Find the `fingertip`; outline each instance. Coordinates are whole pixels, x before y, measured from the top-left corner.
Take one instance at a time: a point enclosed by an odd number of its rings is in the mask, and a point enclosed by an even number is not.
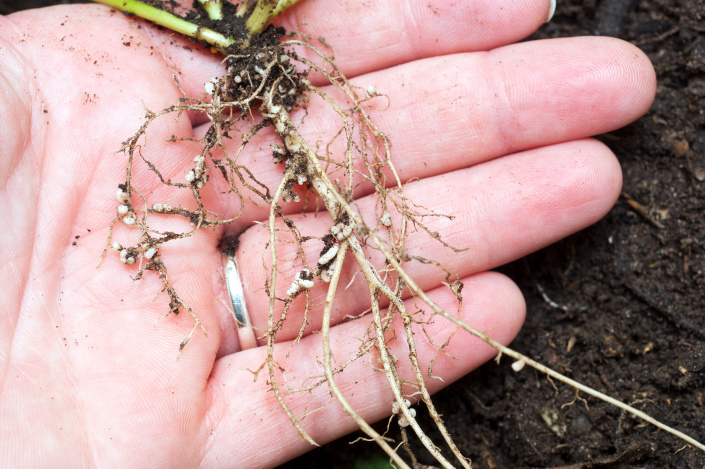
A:
[[[568,38],[567,41],[576,41],[575,47],[564,49],[568,54],[572,48],[574,54],[571,61],[575,64],[589,64],[594,73],[592,76],[602,81],[603,92],[609,104],[606,108],[604,118],[606,122],[614,121],[611,130],[628,124],[645,114],[651,106],[655,97],[657,84],[656,73],[650,60],[646,54],[636,46],[621,39],[609,37],[583,37],[581,38]]]
[[[513,281],[501,273],[489,271],[462,278],[462,311],[458,311],[459,305],[456,296],[451,293],[447,286],[441,286],[427,292],[436,304],[453,316],[459,316],[459,319],[475,330],[481,332],[504,345],[509,345],[519,332],[524,322],[526,311],[526,306],[522,293]],[[430,392],[436,392],[485,363],[498,353],[496,349],[468,331],[458,328],[455,323],[440,316],[425,316],[423,331],[416,330],[414,335],[415,347],[421,368],[443,380],[431,380],[426,383]],[[398,334],[399,339],[390,344],[392,353],[399,357],[408,355],[407,342],[402,335]],[[400,367],[399,374],[404,379],[415,379],[408,363],[406,367]],[[413,307],[413,300],[407,300],[408,308]],[[440,344],[444,344],[442,349],[443,353],[439,353]],[[425,306],[426,312],[431,310]]]
[[[595,139],[586,139],[585,143],[588,148],[591,148],[595,155],[594,178],[596,185],[595,193],[602,195],[603,204],[602,213],[598,214],[601,219],[615,204],[621,192],[623,181],[623,175],[621,166],[616,156],[610,148],[605,144]]]
[[[619,56],[623,64],[623,69],[624,81],[632,95],[633,105],[632,110],[634,120],[645,114],[649,110],[655,99],[657,88],[657,77],[653,65],[647,55],[638,47],[628,42],[617,39],[615,39],[621,48],[621,55]]]
[[[621,166],[617,158],[610,148],[604,143],[592,138],[570,142],[567,147],[570,151],[567,160],[564,154],[564,162],[571,165],[571,159],[580,160],[583,167],[584,182],[580,180],[580,175],[576,178],[574,192],[578,200],[576,205],[588,205],[592,204],[594,208],[583,213],[591,223],[596,222],[607,214],[615,204],[620,194],[622,186],[622,173]]]
[[[548,244],[585,228],[605,216],[617,201],[622,187],[622,173],[620,164],[613,152],[603,143],[591,137],[558,144],[517,155],[531,155],[532,160],[526,170],[528,180],[531,168],[543,174],[534,181],[535,190],[531,195],[534,202],[532,207],[542,232],[550,232],[554,235],[542,244]]]
[[[474,318],[483,317],[484,324],[478,324],[478,326],[492,326],[499,334],[496,339],[505,344],[511,342],[523,325],[526,314],[526,304],[522,293],[518,286],[508,277],[501,273],[493,271],[487,271],[465,278],[464,295],[463,300],[468,313]]]
[[[463,278],[463,308],[461,320],[478,331],[485,333],[493,339],[505,345],[510,344],[521,330],[526,316],[526,305],[522,292],[512,280],[503,274],[491,270]],[[462,330],[457,332],[460,336],[450,341],[446,352],[458,360],[437,360],[433,368],[445,381],[444,386],[458,379],[484,363],[497,354],[497,350],[480,339],[473,336],[467,331]],[[452,312],[457,309],[457,301],[449,296],[441,296],[443,286],[429,293],[440,298],[439,304],[447,311]],[[439,319],[432,324],[443,330],[447,333],[456,327],[449,321]],[[438,350],[430,346],[427,351],[430,356]],[[434,331],[439,338],[443,335],[442,330]],[[440,388],[431,388],[434,392]]]
[[[591,136],[612,131],[629,124],[646,113],[654,100],[656,89],[656,79],[653,67],[644,53],[628,42],[610,37],[572,37],[527,42],[495,50],[485,56],[485,64],[477,65],[491,70],[491,89],[495,91],[493,108],[488,108],[499,134],[493,140],[498,150],[503,153]]]

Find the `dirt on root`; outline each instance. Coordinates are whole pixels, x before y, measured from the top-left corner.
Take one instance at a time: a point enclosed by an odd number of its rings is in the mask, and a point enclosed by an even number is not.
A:
[[[521,287],[528,305],[527,320],[513,347],[569,376],[632,405],[700,441],[705,441],[705,286],[705,129],[705,1],[695,0],[559,0],[555,18],[530,39],[587,35],[615,36],[634,43],[650,56],[658,75],[658,95],[648,115],[628,127],[600,137],[617,155],[624,170],[624,193],[613,210],[599,223],[546,249],[499,269],[513,278]],[[437,395],[435,402],[462,452],[471,457],[476,468],[705,468],[705,454],[671,435],[647,425],[612,406],[575,393],[565,385],[553,383],[528,368],[516,374],[505,359],[500,367],[490,362]],[[362,467],[374,460],[383,461],[373,443],[349,444],[359,433],[341,439],[285,464],[284,468]],[[421,447],[417,447],[422,463],[435,464]],[[387,422],[376,425],[381,432]]]

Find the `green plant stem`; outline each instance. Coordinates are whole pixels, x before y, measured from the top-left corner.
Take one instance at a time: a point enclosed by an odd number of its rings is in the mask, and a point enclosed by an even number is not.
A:
[[[266,25],[268,23],[275,17],[287,9],[301,1],[302,0],[258,0],[256,5],[250,16],[246,22],[246,28],[251,35],[256,35],[261,33]],[[239,10],[237,14],[241,14]]]
[[[93,0],[94,2],[103,4],[124,12],[132,14],[161,26],[165,27],[183,35],[211,44],[223,52],[237,40],[227,37],[211,29],[199,26],[163,10],[136,0]],[[268,22],[287,9],[301,1],[302,0],[257,0],[252,12],[246,21],[246,27],[251,37],[261,33]],[[211,20],[223,20],[222,7],[222,0],[199,0],[208,14]],[[250,1],[242,3],[236,12],[236,16],[246,16],[254,2]],[[249,44],[249,40],[244,40],[241,45],[242,49]]]
[[[199,0],[199,3],[201,3],[208,14],[210,20],[223,20],[222,10],[223,4],[222,0]]]
[[[272,14],[272,18],[277,16],[287,9],[293,6],[301,1],[302,0],[279,0],[278,4],[277,5]]]
[[[246,28],[251,35],[255,35],[262,32],[266,24],[272,16],[272,14],[277,5],[277,0],[259,0],[254,9],[246,21]]]
[[[256,0],[245,0],[237,7],[236,11],[235,16],[239,17],[243,17],[249,12],[251,8],[256,2]]]
[[[139,17],[172,30],[185,36],[204,41],[221,49],[225,49],[236,41],[232,38],[228,38],[217,32],[208,28],[201,27],[165,11],[146,4],[136,0],[92,0],[124,12],[133,14]]]

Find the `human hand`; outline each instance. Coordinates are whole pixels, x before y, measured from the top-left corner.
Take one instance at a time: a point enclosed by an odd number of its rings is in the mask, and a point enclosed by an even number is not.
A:
[[[174,104],[181,95],[171,79],[175,69],[186,94],[202,96],[203,84],[216,73],[219,59],[186,41],[99,5],[29,11],[0,18],[0,208],[3,222],[0,239],[2,294],[0,433],[3,466],[47,465],[260,467],[275,465],[308,450],[270,392],[264,375],[254,382],[251,372],[264,362],[265,347],[240,351],[229,312],[215,298],[224,297],[219,239],[224,232],[204,231],[162,251],[172,282],[205,325],[209,337],[195,334],[177,362],[176,349],[194,324],[186,314],[153,322],[167,310],[159,280],[149,275],[134,285],[127,274],[135,271],[109,255],[99,270],[94,269],[116,209],[112,195],[124,176],[125,158],[112,152],[143,123],[144,107],[155,110]],[[281,20],[294,30],[301,21],[306,29],[333,45],[339,65],[363,87],[372,84],[390,97],[390,109],[375,116],[380,127],[390,132],[395,164],[403,180],[420,179],[407,186],[407,196],[434,211],[456,215],[456,219],[428,221],[452,245],[470,248],[457,254],[413,236],[408,240],[415,253],[438,260],[465,281],[463,315],[470,324],[507,344],[520,328],[525,311],[520,293],[511,281],[489,269],[518,258],[595,222],[609,210],[619,194],[622,173],[610,150],[587,137],[621,127],[647,111],[655,92],[655,75],[646,57],[631,45],[610,38],[579,38],[512,44],[540,27],[549,8],[546,0],[518,3],[483,0],[460,6],[452,2],[383,2],[372,10],[360,3],[307,0]],[[242,233],[238,262],[254,327],[265,328],[267,311],[262,254],[268,231],[251,224],[266,218],[268,209],[249,204],[232,229]],[[390,413],[392,399],[384,378],[361,359],[336,378],[366,419],[376,420]],[[188,142],[166,143],[171,134],[202,134],[208,123],[194,114],[152,127],[146,152],[180,178],[193,155]],[[432,391],[474,369],[493,355],[494,350],[465,334],[456,334],[447,351],[458,359],[438,358],[433,370],[446,381],[429,380]],[[358,283],[340,292],[332,338],[336,357],[353,355],[367,327],[365,318],[340,324],[343,317],[365,311]],[[290,352],[288,376],[293,382],[320,373],[319,318],[311,317],[306,336]],[[356,428],[334,403],[303,420],[304,429],[321,444]],[[409,264],[410,272],[439,303],[452,309],[455,298],[439,285],[443,277],[430,266]],[[271,164],[271,150],[253,143],[245,157],[266,183],[275,186],[282,170]],[[297,412],[329,403],[329,391],[322,385],[310,395],[291,395],[290,406]],[[290,215],[304,230],[325,232],[325,217],[295,215],[300,208],[292,204]],[[295,308],[277,344],[285,355],[302,321]],[[235,210],[214,186],[204,197],[207,207],[227,215]],[[309,109],[308,128],[329,130],[330,120],[324,109]],[[428,331],[446,337],[453,326],[437,319]],[[148,196],[169,201],[170,191],[154,183]],[[427,364],[437,350],[422,343],[421,358]],[[358,204],[364,212],[372,203],[360,193]],[[320,300],[323,289],[311,293]]]

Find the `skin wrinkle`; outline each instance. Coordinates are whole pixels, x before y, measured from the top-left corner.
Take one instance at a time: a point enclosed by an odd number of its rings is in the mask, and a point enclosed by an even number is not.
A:
[[[97,467],[100,460],[99,453],[96,442],[91,436],[89,416],[92,410],[85,400],[93,397],[81,394],[80,376],[74,363],[71,353],[64,353],[64,359],[67,381],[72,390],[70,394],[73,398],[78,421],[83,442],[83,447],[87,449],[87,466],[92,467]],[[69,286],[65,280],[68,275],[68,267],[63,260],[68,258],[69,250],[78,248],[72,245],[73,232],[83,232],[74,225],[69,225],[63,237],[64,241],[64,247],[59,270],[58,284],[62,293],[69,290]],[[79,190],[67,192],[73,194],[71,198],[75,203],[69,205],[72,210],[70,219],[75,220],[85,204],[86,192]],[[85,181],[81,187],[88,187],[95,174],[94,169],[98,160],[94,159],[90,171],[81,165],[83,175],[87,174],[89,181]],[[49,165],[45,165],[49,174],[56,174]],[[61,313],[61,307],[59,307],[56,316],[61,317],[65,316]],[[65,210],[59,210],[64,216],[68,215]],[[78,168],[73,168],[75,174]],[[66,206],[65,202],[62,206]]]
[[[73,403],[69,417],[73,422],[72,433],[79,436],[83,443],[80,447],[89,449],[90,461],[90,466],[95,466],[95,449],[89,434],[84,402],[80,400],[77,391],[77,376],[69,353],[61,345],[62,340],[61,336],[67,334],[65,327],[61,327],[63,321],[59,318],[64,317],[60,301],[55,299],[53,307],[50,299],[57,297],[53,295],[45,299],[42,309],[43,313],[49,318],[46,322],[51,325],[58,324],[59,326],[49,328],[53,343],[57,344],[58,352],[47,356],[38,352],[47,368],[51,370],[66,370],[63,375],[66,385],[61,388],[72,390],[64,394],[69,398],[62,399],[64,404],[68,399]],[[51,274],[47,275],[47,270],[45,266],[37,267],[37,258],[43,259],[43,256],[33,255],[31,259],[30,270],[33,278],[40,278],[45,282],[49,282],[48,278],[57,278],[56,283],[58,287],[55,291],[63,293],[64,282],[60,280],[63,276],[58,273],[53,276]],[[29,307],[25,308],[26,302],[22,301],[21,310],[34,311],[28,317],[35,316],[40,312],[35,308]],[[59,272],[63,271],[64,264],[61,260],[64,256],[59,255],[56,259],[60,265]],[[63,368],[56,365],[55,360],[62,364]],[[42,206],[40,195],[38,206]],[[54,361],[48,361],[48,357],[53,357]],[[54,408],[51,410],[55,412],[60,409]]]
[[[3,164],[8,160],[2,155],[3,166],[1,170],[2,185],[0,196],[14,191],[14,184],[18,178],[12,177],[24,171],[26,167],[23,163],[22,156],[30,145],[31,132],[30,127],[31,105],[22,97],[27,95],[20,84],[25,82],[34,83],[21,74],[22,66],[18,54],[5,40],[0,45],[0,53],[6,61],[11,53],[14,60],[9,66],[0,69],[0,86],[10,90],[12,102],[0,104],[0,109],[5,108],[20,110],[19,117],[7,126],[3,126],[2,133],[9,131],[13,136],[22,135],[17,141],[17,145],[10,147],[9,165]],[[10,278],[19,280],[17,287],[12,289],[10,294],[19,299],[24,298],[31,271],[31,256],[24,255],[13,246],[9,248],[2,238],[3,244],[1,251],[7,253],[8,257],[0,269],[9,269],[13,272]],[[3,309],[10,319],[12,326],[7,337],[3,332],[3,359],[1,367],[2,385],[0,389],[0,400],[3,395],[12,361],[14,340],[20,320],[20,313],[25,302],[20,299],[17,311],[10,311],[8,307]],[[10,238],[35,232],[29,225],[36,221],[36,211],[29,211],[30,217],[25,212],[19,217],[12,216],[5,211],[16,209],[15,205],[3,203],[0,207],[4,219],[13,225],[23,221],[25,225],[17,228],[10,234]],[[3,28],[13,28],[12,24],[0,17]],[[4,135],[0,138],[3,142],[14,141],[9,136]],[[21,189],[31,190],[32,185],[20,185]],[[29,252],[34,252],[34,242]],[[10,245],[16,244],[11,238]],[[8,300],[5,294],[3,303]],[[19,123],[20,129],[14,128]],[[11,67],[14,62],[16,67]]]
[[[400,17],[398,24],[403,25],[400,29],[402,40],[400,41],[404,46],[407,56],[418,56],[422,55],[418,44],[418,34],[413,33],[419,31],[419,23],[415,9],[416,2],[401,2],[399,15],[394,15],[394,17]],[[397,23],[391,23],[396,27]]]
[[[203,422],[201,426],[204,443],[198,456],[199,467],[203,467],[207,457],[217,443],[217,433],[223,424],[228,411],[228,402],[221,386],[214,385],[213,375],[218,363],[218,358],[214,363],[210,374],[204,385],[205,392]]]
[[[80,434],[84,444],[83,447],[87,449],[87,466],[92,467],[97,467],[98,455],[98,451],[94,439],[91,438],[91,433],[89,429],[89,420],[87,416],[90,411],[87,408],[86,402],[80,398],[80,394],[77,390],[79,389],[78,378],[74,364],[69,354],[62,354],[65,360],[66,379],[72,390],[70,394],[73,398],[77,415],[78,424],[81,428],[76,431]]]
[[[27,109],[23,114],[24,119],[17,119],[12,122],[0,122],[2,129],[0,136],[3,142],[14,142],[17,144],[9,148],[6,145],[2,150],[0,162],[0,190],[6,190],[8,181],[10,177],[15,171],[21,160],[21,156],[30,143],[29,120],[30,111],[25,102],[21,98],[14,84],[21,81],[21,79],[10,80],[8,77],[10,70],[0,71],[0,87],[5,89],[0,91],[7,91],[11,96],[3,104],[3,108],[19,109]],[[8,138],[11,134],[13,138]],[[18,135],[22,137],[17,138]]]
[[[59,435],[66,435],[63,430],[69,432],[74,443],[76,432],[73,422],[75,416],[73,412],[64,412],[72,407],[65,405],[67,401],[64,395],[59,395],[60,401],[39,398],[36,394],[36,390],[51,389],[54,385],[66,390],[66,387],[61,384],[57,383],[57,377],[53,371],[59,369],[56,362],[65,363],[65,352],[61,351],[60,339],[55,341],[51,341],[52,345],[57,344],[50,350],[57,353],[45,353],[46,343],[52,335],[57,335],[55,328],[50,331],[40,331],[34,338],[33,342],[25,348],[25,353],[13,362],[13,370],[21,374],[32,383],[32,392],[25,396],[34,399],[35,404],[25,412],[31,421],[33,414],[45,411],[54,412],[57,405],[62,405],[62,411],[55,421],[54,432],[49,431],[31,436],[31,441],[40,440],[44,442],[43,447],[58,446]],[[37,314],[48,313],[50,308],[46,306],[40,311],[34,310],[32,314],[35,318]],[[32,375],[38,376],[36,380],[31,378]],[[28,368],[27,373],[22,370]]]
[[[516,141],[527,140],[532,141],[532,127],[523,123],[520,116],[529,109],[533,108],[544,107],[541,98],[544,94],[544,83],[537,77],[533,77],[530,73],[528,78],[521,72],[524,68],[533,69],[523,59],[519,59],[521,67],[517,69],[515,61],[507,62],[513,56],[507,54],[508,47],[488,52],[483,58],[494,73],[485,75],[491,82],[487,87],[494,91],[495,105],[490,107],[494,111],[490,119],[490,129],[497,129],[492,138],[494,145],[492,149],[493,154],[508,154],[532,146],[531,144],[519,148]],[[550,125],[542,115],[531,115],[534,120],[533,127],[539,127],[541,132]],[[550,127],[556,124],[552,121]],[[559,139],[552,143],[559,143]]]

